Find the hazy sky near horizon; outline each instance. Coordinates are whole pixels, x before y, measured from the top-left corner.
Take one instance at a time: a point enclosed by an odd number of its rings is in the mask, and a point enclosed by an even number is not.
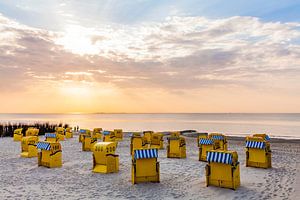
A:
[[[216,0],[207,1],[201,0],[88,0],[84,1],[74,0],[54,0],[48,1],[26,0],[0,0],[0,112],[8,113],[31,112],[165,112],[300,112],[300,0],[259,1],[230,0],[226,1]]]

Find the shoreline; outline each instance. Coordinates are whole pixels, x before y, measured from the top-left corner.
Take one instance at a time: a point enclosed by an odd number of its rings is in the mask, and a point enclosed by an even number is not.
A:
[[[290,138],[285,138],[279,137],[281,138],[275,137],[269,137],[271,138],[271,142],[278,143],[284,142],[291,143],[300,143],[300,139],[299,138],[295,138],[289,137]],[[245,139],[248,135],[243,136],[233,135],[227,135],[225,134],[229,140],[240,141],[244,141]],[[183,136],[195,138],[197,137],[197,134],[192,132],[190,133],[186,133],[182,134]],[[165,136],[166,136],[170,134],[166,134]]]

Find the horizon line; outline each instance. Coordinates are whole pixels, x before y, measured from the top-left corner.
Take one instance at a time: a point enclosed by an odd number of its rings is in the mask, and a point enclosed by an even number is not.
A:
[[[17,113],[1,113],[0,111],[0,114],[54,114],[52,115],[59,114],[65,114],[74,115],[79,114],[77,115],[83,114],[81,115],[96,114],[300,114],[300,112],[62,112],[54,113],[56,112],[51,113],[46,112],[42,113],[29,113],[25,112]]]

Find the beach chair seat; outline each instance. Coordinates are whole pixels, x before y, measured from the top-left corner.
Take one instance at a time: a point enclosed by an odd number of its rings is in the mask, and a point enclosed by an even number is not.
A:
[[[164,149],[164,145],[163,134],[161,133],[154,133],[151,135],[150,148]]]
[[[169,136],[168,138],[167,153],[167,157],[170,158],[186,158],[186,145],[185,138],[182,137],[177,134],[171,134],[170,138]]]
[[[230,188],[236,190],[240,185],[240,168],[238,160],[238,155],[236,151],[216,150],[209,150],[211,151],[207,151],[207,161],[208,163],[205,168],[206,170],[206,186],[212,185],[215,186],[226,188]]]
[[[86,134],[82,135],[82,151],[92,151],[93,146],[97,143],[97,138],[95,136],[91,136],[89,135]]]
[[[93,169],[92,171],[96,173],[111,173],[118,172],[119,170],[119,156],[115,154],[116,150],[117,147],[115,142],[99,142],[95,144],[93,150],[92,148],[93,154]]]
[[[145,140],[146,144],[150,144],[151,142],[151,140],[152,134],[155,132],[151,131],[145,131],[143,132],[144,142]]]
[[[207,139],[208,137],[208,133],[204,132],[199,132],[201,133],[197,133],[197,144],[199,148],[200,146],[200,142],[199,144],[200,139]]]
[[[22,141],[23,133],[22,134],[23,129],[21,128],[16,129],[14,130],[13,139],[15,141]]]
[[[215,142],[213,139],[208,138],[206,139],[200,139],[199,142],[199,161],[205,161],[206,163],[207,159],[207,151],[211,150],[215,150],[216,149]]]
[[[80,143],[81,143],[83,139],[83,135],[87,135],[91,136],[91,131],[88,129],[80,129],[79,132],[79,138],[78,138]]]
[[[42,142],[38,142],[37,145],[38,150],[39,148],[38,157],[38,166],[42,166],[50,168],[62,167],[62,151],[61,144],[58,142],[52,142],[44,141]]]
[[[65,129],[65,138],[68,139],[73,138],[73,132],[71,127],[69,127]]]
[[[207,136],[215,141],[215,148],[217,149],[224,150],[228,150],[228,148],[227,137],[225,135],[218,133],[212,133]]]
[[[102,128],[94,128],[93,131],[93,136],[100,140],[102,139]]]
[[[52,142],[58,142],[59,140],[58,134],[54,133],[45,133],[45,141]]]
[[[132,183],[134,184],[144,182],[160,182],[160,168],[158,160],[157,162],[158,154],[158,149],[154,148],[151,149],[135,149],[133,154],[132,163]]]
[[[248,136],[246,139],[246,163],[246,167],[268,168],[272,168],[271,154],[272,154],[269,141],[265,140],[265,137],[258,137]]]
[[[37,147],[37,143],[39,139],[38,136],[24,136],[26,137],[22,137],[21,146],[21,157],[31,158],[32,157],[37,157],[38,152]]]
[[[136,149],[140,149],[147,148],[148,146],[146,142],[146,139],[143,137],[142,137],[140,133],[136,132],[137,133],[132,133],[130,147],[130,155],[133,155],[133,151]]]

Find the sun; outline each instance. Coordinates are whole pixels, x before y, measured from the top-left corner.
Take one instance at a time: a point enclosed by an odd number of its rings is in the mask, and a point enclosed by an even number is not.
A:
[[[59,37],[55,42],[57,44],[62,45],[65,49],[70,51],[73,53],[81,55],[90,54],[95,54],[99,53],[99,48],[91,42],[91,35],[93,35],[94,30],[86,28],[76,25],[68,25],[65,31],[62,36],[63,37]]]

